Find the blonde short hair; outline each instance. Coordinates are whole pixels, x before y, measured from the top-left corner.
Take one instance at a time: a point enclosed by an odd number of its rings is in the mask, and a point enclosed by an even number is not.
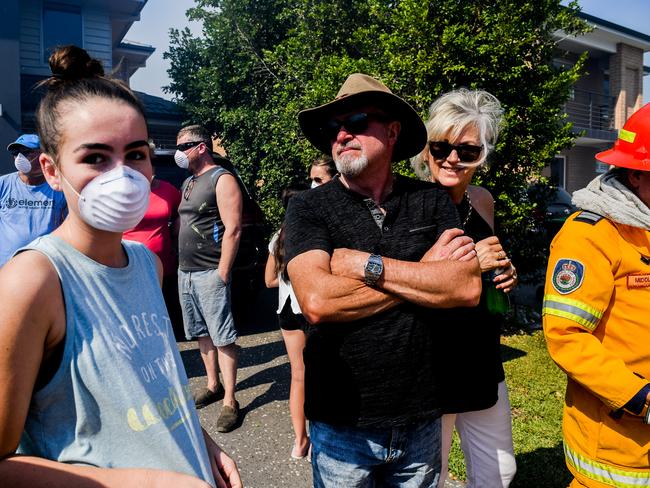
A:
[[[470,90],[462,88],[444,94],[434,101],[429,110],[429,117],[425,124],[428,140],[455,140],[468,127],[472,126],[477,129],[483,150],[479,159],[473,163],[463,163],[467,166],[478,166],[483,164],[496,143],[503,119],[503,110],[499,101],[495,96],[483,90]],[[411,158],[411,164],[418,177],[427,180],[431,177],[425,154],[428,149],[428,143],[424,150],[419,154]]]

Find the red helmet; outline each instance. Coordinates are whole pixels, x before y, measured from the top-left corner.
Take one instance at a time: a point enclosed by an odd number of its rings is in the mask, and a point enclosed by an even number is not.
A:
[[[645,171],[650,171],[650,103],[648,103],[633,114],[619,131],[618,138],[615,143],[613,148],[599,153],[595,157],[599,160],[605,163],[616,166]]]

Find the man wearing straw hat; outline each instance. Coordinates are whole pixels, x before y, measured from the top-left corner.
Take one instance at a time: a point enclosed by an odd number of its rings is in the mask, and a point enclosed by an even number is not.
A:
[[[334,158],[340,175],[328,184],[294,197],[286,215],[286,255],[289,275],[302,310],[312,325],[305,350],[305,411],[310,423],[314,483],[315,487],[370,486],[435,487],[440,469],[438,379],[442,372],[436,363],[436,323],[443,327],[437,308],[477,305],[480,293],[479,269],[471,239],[462,236],[456,212],[445,191],[434,184],[397,176],[392,173],[392,164],[420,152],[426,143],[426,129],[414,109],[380,82],[362,73],[348,76],[334,101],[299,113],[300,126],[309,142]]]

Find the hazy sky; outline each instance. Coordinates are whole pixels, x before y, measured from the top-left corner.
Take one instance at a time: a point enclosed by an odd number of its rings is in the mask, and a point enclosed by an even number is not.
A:
[[[130,84],[136,90],[170,99],[170,95],[163,93],[162,87],[169,84],[167,72],[169,68],[169,61],[163,59],[163,53],[169,49],[169,28],[176,28],[181,29],[188,26],[194,35],[201,35],[201,23],[189,22],[185,14],[187,10],[195,5],[194,0],[148,0],[140,15],[141,20],[134,23],[124,38],[131,41],[148,44],[156,48],[155,52],[148,58],[146,68],[141,68],[131,77]]]
[[[167,74],[169,63],[161,57],[169,45],[169,29],[188,26],[195,35],[201,34],[201,25],[189,22],[185,15],[186,10],[194,5],[194,0],[149,0],[141,12],[141,20],[134,23],[125,39],[152,45],[157,49],[147,61],[147,66],[139,70],[131,79],[131,85],[134,89],[170,99],[169,95],[163,93],[162,87],[170,83]],[[584,12],[645,34],[650,35],[650,0],[580,0],[579,2]],[[644,101],[650,101],[650,74],[644,77]],[[650,53],[646,53],[644,60],[646,65],[650,65]],[[569,1],[563,0],[564,5]]]

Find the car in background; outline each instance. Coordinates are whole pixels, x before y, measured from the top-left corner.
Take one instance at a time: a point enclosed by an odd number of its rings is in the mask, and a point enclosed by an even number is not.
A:
[[[544,185],[537,183],[528,188],[528,194],[530,201],[536,203],[536,208],[534,212],[534,217],[538,224],[546,233],[548,245],[570,215],[579,209],[572,202],[571,194],[561,187]]]
[[[572,202],[571,194],[564,189],[560,187],[535,183],[528,188],[527,192],[530,202],[537,204],[533,214],[535,222],[535,227],[539,233],[545,248],[546,258],[548,258],[548,253],[552,240],[564,224],[568,217],[579,209]],[[537,302],[541,305],[543,299],[546,267],[537,271],[537,275],[539,281],[535,288],[535,297]]]
[[[241,318],[247,304],[251,303],[253,298],[264,285],[264,271],[268,253],[267,228],[262,210],[251,196],[233,164],[228,160],[214,153],[215,162],[225,168],[235,176],[241,190],[243,199],[242,230],[239,247],[232,272],[232,292],[233,313],[236,319]],[[156,149],[152,162],[156,177],[172,184],[179,189],[190,173],[176,165],[173,157],[175,150],[171,149]]]

